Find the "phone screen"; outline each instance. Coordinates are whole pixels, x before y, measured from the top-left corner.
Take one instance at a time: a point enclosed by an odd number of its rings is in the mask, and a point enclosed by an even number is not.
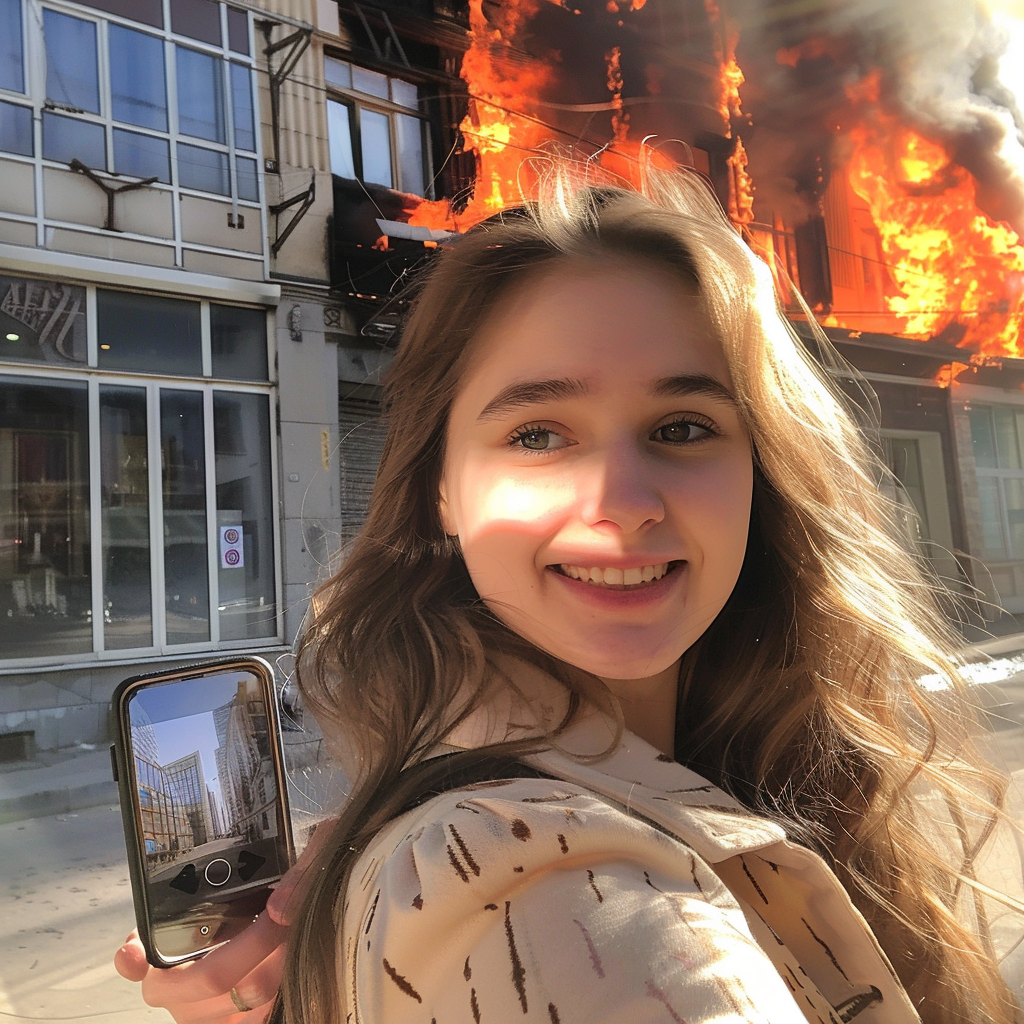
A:
[[[269,885],[289,869],[290,835],[280,791],[280,762],[266,682],[252,672],[238,670],[140,685],[126,693],[129,739],[128,762],[134,775],[136,836],[140,848],[150,940],[161,959],[170,960],[193,954],[226,940],[249,924],[265,905]]]

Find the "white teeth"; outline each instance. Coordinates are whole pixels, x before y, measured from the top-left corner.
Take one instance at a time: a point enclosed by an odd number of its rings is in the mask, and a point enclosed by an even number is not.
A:
[[[668,572],[669,563],[624,569],[593,567],[589,568],[565,564],[560,566],[563,573],[572,578],[593,584],[609,586],[634,586],[661,578]]]

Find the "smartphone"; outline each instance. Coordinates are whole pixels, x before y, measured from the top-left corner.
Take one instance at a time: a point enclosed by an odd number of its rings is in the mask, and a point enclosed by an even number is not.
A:
[[[166,968],[199,956],[245,929],[264,908],[272,887],[294,861],[273,672],[260,658],[244,657],[126,679],[116,689],[113,700],[116,725],[112,755],[120,799],[137,924],[150,964]]]

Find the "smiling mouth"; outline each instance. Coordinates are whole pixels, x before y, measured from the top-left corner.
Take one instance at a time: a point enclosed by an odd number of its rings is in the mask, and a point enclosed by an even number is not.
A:
[[[555,571],[570,578],[598,587],[621,589],[647,586],[658,580],[685,563],[681,559],[669,562],[624,569],[616,568],[586,567],[567,564],[549,566]]]

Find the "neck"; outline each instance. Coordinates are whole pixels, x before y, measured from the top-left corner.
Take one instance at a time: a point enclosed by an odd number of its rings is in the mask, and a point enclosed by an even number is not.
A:
[[[637,680],[601,679],[618,699],[622,708],[626,728],[668,756],[674,756],[674,739],[679,666],[678,661],[656,675]]]

